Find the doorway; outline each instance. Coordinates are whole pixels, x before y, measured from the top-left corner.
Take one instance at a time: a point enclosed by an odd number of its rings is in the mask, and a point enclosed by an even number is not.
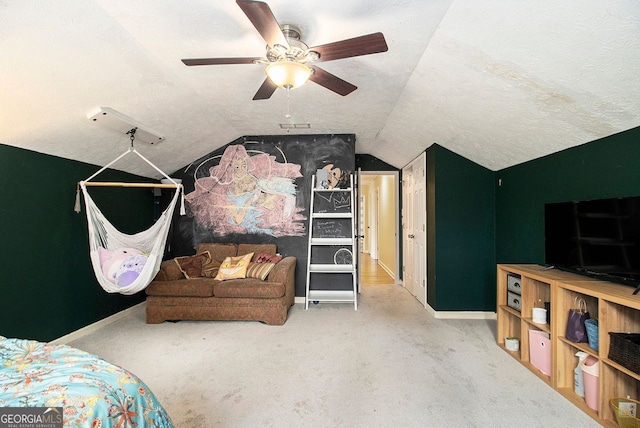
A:
[[[358,179],[359,211],[359,246],[364,269],[364,260],[368,263],[367,270],[382,269],[390,278],[389,284],[398,284],[400,280],[399,245],[399,194],[398,187],[399,173],[387,171],[360,171]],[[367,279],[361,277],[359,283]]]

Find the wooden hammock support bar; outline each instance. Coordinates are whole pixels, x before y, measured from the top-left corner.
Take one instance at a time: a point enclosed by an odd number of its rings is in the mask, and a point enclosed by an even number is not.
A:
[[[117,182],[86,182],[85,180],[84,184],[88,187],[118,187],[141,188],[161,188],[174,189],[178,187],[182,188],[182,184],[177,185],[169,183],[166,184],[162,183],[147,183],[139,182],[141,183]]]
[[[180,214],[185,216],[184,198],[183,185],[176,182],[160,169],[136,150],[133,146],[135,133],[138,128],[133,128],[126,133],[130,135],[131,145],[129,149],[111,162],[83,181],[77,182],[76,197],[74,211],[79,213],[81,208],[80,197],[80,192],[81,186],[87,197],[88,196],[86,187],[117,187],[140,188],[156,188],[177,189],[176,197],[180,192],[181,201]],[[91,180],[102,172],[110,167],[122,158],[131,153],[135,154],[153,168],[164,176],[170,183],[128,182],[92,182]]]

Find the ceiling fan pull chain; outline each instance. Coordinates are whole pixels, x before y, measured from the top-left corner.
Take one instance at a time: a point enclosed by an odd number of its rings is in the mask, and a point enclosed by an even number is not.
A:
[[[291,118],[290,109],[290,88],[286,88],[287,96],[287,113],[285,114],[285,118],[289,119]]]

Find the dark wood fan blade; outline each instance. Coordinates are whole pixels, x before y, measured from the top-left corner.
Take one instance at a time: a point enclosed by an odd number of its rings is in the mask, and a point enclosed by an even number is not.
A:
[[[258,1],[238,0],[236,2],[269,46],[273,47],[276,43],[288,48],[289,45],[277,21],[270,8],[266,3]]]
[[[314,71],[308,79],[326,88],[343,96],[345,96],[356,90],[357,87],[316,66],[310,66]]]
[[[320,54],[318,61],[328,61],[358,56],[384,52],[388,51],[388,47],[382,33],[380,32],[357,37],[323,45],[313,47],[309,49]]]
[[[258,100],[269,99],[273,94],[278,87],[267,77],[263,83],[254,96],[252,100]]]
[[[243,58],[212,58],[190,59],[184,59],[180,60],[187,66],[212,65],[239,64],[253,64],[257,60],[264,60],[264,58],[258,57],[247,57]]]

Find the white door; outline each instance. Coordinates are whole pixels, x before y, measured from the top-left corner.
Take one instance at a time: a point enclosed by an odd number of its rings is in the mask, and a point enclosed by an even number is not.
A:
[[[403,282],[406,288],[426,307],[426,201],[426,157],[424,153],[403,169],[403,222],[404,274]]]
[[[413,234],[414,236],[412,240],[414,261],[413,266],[413,292],[416,298],[426,307],[426,268],[427,264],[426,251],[426,169],[425,154],[414,164],[413,185]]]
[[[413,266],[414,262],[413,251],[413,196],[413,185],[412,170],[410,166],[403,169],[403,205],[402,236],[404,260],[403,273],[403,283],[406,289],[413,294]]]

